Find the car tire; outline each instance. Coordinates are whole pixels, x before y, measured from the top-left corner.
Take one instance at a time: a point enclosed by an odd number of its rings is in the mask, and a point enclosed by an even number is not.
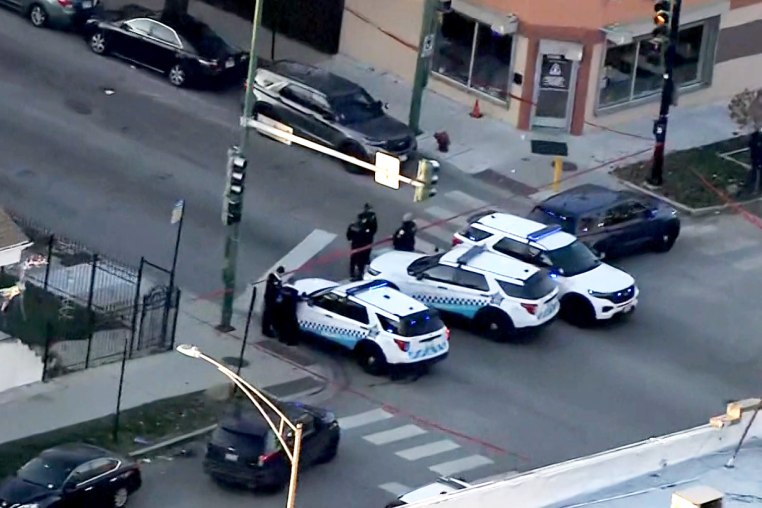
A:
[[[516,330],[512,320],[507,314],[502,311],[493,309],[487,309],[477,314],[476,323],[480,333],[494,341],[501,342],[506,341],[515,336]]]
[[[108,44],[106,36],[103,31],[98,30],[91,35],[88,40],[88,45],[93,53],[100,55],[105,55],[108,51]]]
[[[364,149],[360,145],[355,142],[347,142],[338,150],[346,155],[368,162],[368,156]],[[366,174],[368,170],[347,162],[343,162],[345,169],[348,173],[358,174]]]
[[[113,493],[112,500],[112,506],[115,508],[124,508],[127,504],[129,497],[129,490],[125,487],[120,487]]]
[[[662,229],[661,234],[654,239],[654,251],[662,253],[670,251],[674,245],[679,235],[679,228],[673,224],[668,224]]]
[[[565,296],[561,301],[561,317],[567,322],[578,327],[588,327],[593,325],[596,321],[595,310],[588,300],[582,296],[577,294],[571,294]]]
[[[371,375],[378,376],[383,375],[386,371],[388,365],[384,354],[382,351],[376,344],[366,342],[358,345],[356,353],[357,361],[360,367],[367,373]]]
[[[316,461],[316,463],[321,464],[327,463],[332,461],[336,457],[338,453],[339,439],[335,438],[336,439],[332,439],[325,451]]]
[[[180,62],[176,62],[167,72],[167,77],[170,83],[174,86],[179,88],[187,85],[188,78],[188,74],[186,69],[184,65]]]
[[[32,25],[38,28],[42,28],[47,26],[48,22],[48,14],[45,8],[41,4],[37,3],[33,3],[30,7],[28,11],[28,17]]]

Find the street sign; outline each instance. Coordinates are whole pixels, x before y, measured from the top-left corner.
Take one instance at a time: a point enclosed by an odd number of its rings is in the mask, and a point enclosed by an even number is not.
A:
[[[259,113],[257,115],[257,121],[289,134],[293,134],[293,128],[285,124],[276,121]],[[263,131],[259,131],[264,135],[287,145],[291,145],[292,144],[291,140],[286,138],[282,138],[272,133],[267,133]]]
[[[400,159],[397,158],[385,153],[376,152],[375,165],[376,169],[375,173],[375,181],[380,184],[395,189],[399,189],[400,185]]]
[[[434,50],[435,34],[429,34],[425,36],[422,49],[421,50],[421,58],[428,58],[432,56]]]

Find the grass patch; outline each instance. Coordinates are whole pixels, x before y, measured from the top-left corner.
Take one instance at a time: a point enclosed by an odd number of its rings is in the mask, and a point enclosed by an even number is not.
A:
[[[659,192],[665,197],[692,208],[720,205],[725,203],[721,197],[704,185],[694,172],[703,176],[717,188],[723,191],[727,191],[735,186],[742,187],[748,170],[741,165],[719,156],[722,154],[748,147],[748,137],[742,136],[719,142],[687,150],[666,154],[664,166],[664,183]],[[640,185],[650,176],[651,162],[647,161],[618,168],[613,172],[618,178]],[[748,158],[748,154],[740,153],[732,157],[745,163],[744,156]]]
[[[7,443],[0,445],[0,478],[14,473],[20,466],[43,450],[59,444],[70,442],[85,442],[123,453],[127,453],[147,445],[134,443],[137,437],[152,443],[178,436],[216,423],[219,415],[223,413],[230,402],[214,399],[205,391],[157,401],[122,412],[120,419],[119,441],[115,443],[112,439],[114,417],[110,416]]]

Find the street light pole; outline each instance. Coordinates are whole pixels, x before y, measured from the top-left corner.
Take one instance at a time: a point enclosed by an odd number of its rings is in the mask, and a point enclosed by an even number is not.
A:
[[[427,85],[436,38],[439,26],[439,17],[438,10],[441,0],[425,0],[421,28],[411,102],[408,125],[416,134],[420,133],[420,118],[422,106],[423,93]]]
[[[650,177],[646,183],[656,187],[663,185],[663,171],[668,119],[670,108],[674,101],[676,92],[676,85],[674,81],[673,72],[679,35],[681,4],[683,0],[673,0],[670,24],[669,40],[664,61],[665,67],[659,114],[658,118],[654,123],[653,133],[655,137],[655,143]]]
[[[224,293],[221,312],[221,321],[218,329],[225,331],[230,331],[234,328],[231,325],[235,292],[236,275],[240,233],[240,223],[237,222],[227,226],[224,254],[223,281],[224,285]],[[250,118],[252,111],[254,75],[257,67],[257,52],[256,45],[258,29],[261,23],[264,0],[256,0],[254,12],[247,76],[245,86],[243,113],[243,118]],[[247,149],[249,134],[249,130],[244,124],[242,127],[239,147],[241,152],[245,155]]]

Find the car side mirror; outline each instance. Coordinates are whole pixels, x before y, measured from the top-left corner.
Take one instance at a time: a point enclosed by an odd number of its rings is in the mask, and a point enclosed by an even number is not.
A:
[[[130,26],[125,22],[121,22],[123,23],[120,23],[119,27],[122,29],[129,31],[131,30]]]
[[[322,111],[321,116],[325,119],[329,121],[335,121],[337,116],[333,113],[329,111]]]
[[[388,110],[389,108],[390,107],[388,102],[385,102],[383,105],[383,109],[384,109]]]
[[[416,278],[417,280],[421,280],[425,278],[425,274],[423,272],[419,272],[421,273],[416,274]]]

